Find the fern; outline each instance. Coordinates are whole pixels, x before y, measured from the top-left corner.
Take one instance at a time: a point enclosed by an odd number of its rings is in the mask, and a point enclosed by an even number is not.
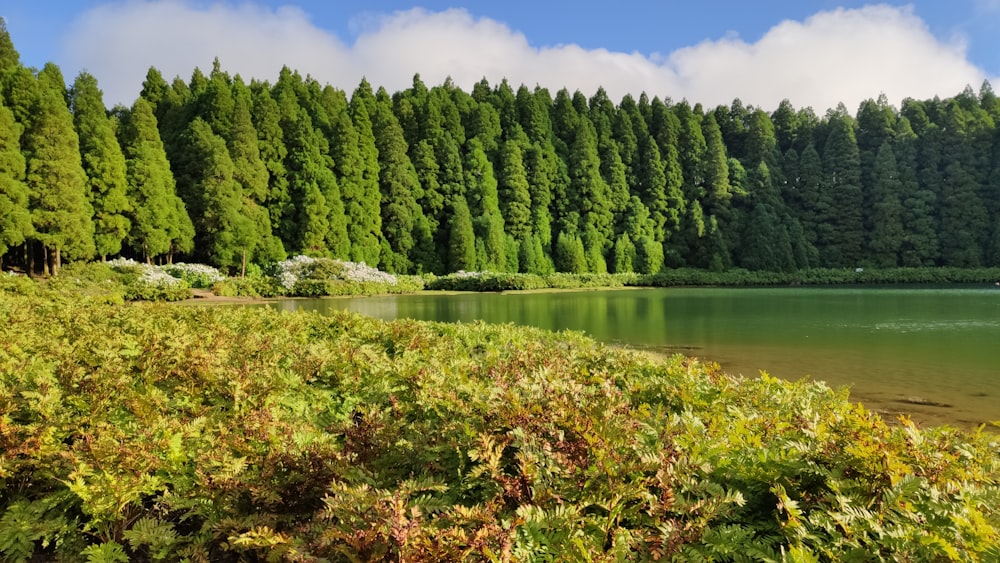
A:
[[[157,561],[167,559],[171,554],[178,540],[178,535],[172,525],[155,518],[146,517],[139,520],[128,530],[123,533],[124,537],[129,543],[133,551],[137,552],[142,548],[148,546],[148,552],[150,559]]]
[[[65,495],[51,495],[43,499],[31,502],[23,499],[9,504],[0,520],[0,552],[5,560],[16,561],[24,561],[32,558],[37,546],[46,547],[58,536],[68,531],[69,526],[64,516],[58,513],[65,505]]]
[[[112,541],[102,543],[89,546],[82,551],[82,555],[87,556],[87,563],[128,563],[129,559],[123,547],[116,542]]]

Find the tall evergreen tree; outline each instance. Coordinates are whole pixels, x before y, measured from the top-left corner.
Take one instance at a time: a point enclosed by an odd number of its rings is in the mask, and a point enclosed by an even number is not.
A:
[[[15,69],[21,65],[20,56],[13,43],[6,25],[5,19],[0,16],[0,74],[6,73]]]
[[[422,212],[417,202],[417,198],[420,188],[416,172],[407,154],[407,148],[402,129],[391,108],[391,100],[381,88],[373,101],[372,128],[376,144],[379,166],[379,182],[381,193],[382,230],[384,237],[380,263],[390,272],[407,273],[416,270],[412,260],[412,254],[417,243],[414,233]]]
[[[233,110],[226,143],[234,167],[233,178],[241,187],[243,214],[252,221],[256,235],[255,244],[248,257],[256,262],[265,263],[283,260],[286,254],[280,239],[274,232],[267,206],[269,191],[269,171],[261,154],[257,131],[254,127],[252,115],[252,96],[250,88],[238,77],[232,81]]]
[[[476,270],[476,243],[472,217],[464,197],[459,195],[452,198],[449,231],[448,260],[448,268],[451,272]]]
[[[907,267],[933,266],[938,254],[938,247],[934,211],[936,197],[933,192],[921,186],[918,180],[917,147],[917,138],[910,125],[908,119],[901,117],[897,122],[895,136],[897,140],[894,146],[899,177],[900,198],[902,207],[902,221],[904,236],[900,250],[900,265]]]
[[[612,245],[614,213],[611,204],[610,189],[600,173],[600,163],[595,130],[587,116],[580,116],[568,162],[570,173],[570,212],[579,217],[578,232],[587,234],[585,242],[588,251],[602,254]],[[568,221],[564,223],[564,230],[571,232],[572,223]]]
[[[472,138],[467,143],[467,150],[464,169],[466,176],[466,192],[470,210],[474,216],[473,223],[475,228],[477,241],[477,261],[480,269],[491,271],[503,271],[506,266],[506,256],[503,217],[500,208],[497,184],[492,166],[478,138]]]
[[[32,235],[31,215],[28,208],[29,192],[25,180],[25,160],[20,148],[21,126],[15,121],[13,112],[4,106],[0,96],[0,267],[4,255],[9,249],[22,244]],[[0,17],[0,59],[3,55],[3,21]]]
[[[680,127],[677,142],[678,155],[683,178],[683,189],[685,197],[688,201],[700,200],[703,196],[704,183],[703,170],[703,160],[706,149],[706,143],[701,127],[702,115],[695,111],[685,100],[671,108],[677,117]]]
[[[362,82],[353,93],[348,107],[348,111],[354,128],[357,133],[358,153],[358,162],[350,197],[345,200],[350,228],[349,235],[354,244],[352,258],[366,263],[374,267],[379,264],[382,246],[381,197],[379,178],[379,157],[370,117],[368,100],[372,94],[366,82]]]
[[[82,165],[88,181],[88,197],[93,210],[96,252],[103,258],[121,252],[123,242],[132,226],[126,214],[131,210],[127,195],[126,161],[106,111],[96,78],[85,72],[77,77],[71,90],[70,97],[75,127],[79,137]]]
[[[289,193],[295,209],[292,219],[291,227],[293,232],[294,248],[305,254],[317,256],[331,256],[344,257],[344,248],[339,248],[340,255],[332,253],[328,245],[331,228],[330,218],[334,210],[327,198],[331,182],[335,184],[333,173],[327,166],[327,162],[318,143],[319,139],[308,113],[301,107],[294,117],[283,117],[282,126],[285,132],[285,145],[288,150],[285,166],[289,183]],[[346,239],[346,224],[344,236]]]
[[[251,98],[251,120],[256,132],[258,152],[267,172],[267,190],[262,203],[267,212],[272,233],[278,238],[284,251],[293,249],[293,242],[285,227],[292,210],[285,162],[288,152],[284,142],[280,111],[277,103],[271,95],[269,87],[263,83],[255,82],[250,84]]]
[[[794,173],[788,173],[786,188],[783,192],[789,214],[797,225],[796,232],[801,236],[796,236],[805,250],[805,260],[801,262],[797,259],[800,267],[814,267],[820,264],[817,247],[821,226],[817,222],[821,207],[820,199],[823,176],[821,159],[813,143],[808,143],[799,156],[793,147],[785,154],[786,170]]]
[[[199,167],[193,179],[192,196],[198,198],[197,204],[192,203],[191,207],[201,212],[192,218],[195,225],[198,256],[221,268],[238,270],[244,273],[248,256],[259,243],[260,234],[256,229],[257,225],[245,214],[243,188],[235,178],[235,167],[223,139],[214,133],[210,125],[199,117],[192,122],[187,138],[190,149],[196,157]]]
[[[824,176],[819,200],[821,205],[816,220],[827,227],[827,231],[819,235],[818,248],[823,265],[830,267],[851,267],[862,263],[864,238],[863,219],[863,198],[861,184],[859,155],[850,116],[836,115],[830,119],[830,132],[825,144],[823,154],[823,170]]]
[[[785,221],[783,220],[784,208],[765,162],[761,161],[748,175],[751,210],[743,226],[742,241],[740,249],[740,265],[751,270],[778,271],[793,271],[796,266],[792,244]]]
[[[528,181],[524,166],[524,160],[521,146],[526,143],[526,139],[509,139],[503,142],[500,155],[500,165],[497,176],[500,207],[504,220],[506,231],[518,241],[526,239],[532,233],[531,212],[531,199]]]
[[[680,231],[682,219],[687,212],[688,200],[683,191],[684,180],[678,148],[678,140],[680,133],[680,123],[676,115],[665,104],[655,97],[650,106],[650,133],[655,142],[655,152],[653,144],[640,140],[640,162],[647,163],[639,176],[643,189],[638,190],[643,202],[649,209],[655,225],[654,240],[661,243],[667,242],[676,237]],[[662,169],[662,184],[660,178]],[[658,152],[660,159],[656,158]]]
[[[939,195],[939,238],[942,264],[950,266],[967,267],[977,267],[982,265],[986,243],[990,227],[986,210],[980,195],[988,177],[988,160],[983,153],[980,136],[986,125],[979,120],[986,117],[969,88],[963,94],[942,104],[941,112],[938,117],[941,137],[942,179]]]
[[[777,144],[777,149],[779,153],[784,154],[793,149],[799,152],[804,148],[804,144],[800,145],[799,116],[790,102],[787,98],[781,101],[778,107],[771,115],[771,119],[774,129],[774,134]]]
[[[573,273],[585,273],[587,270],[587,264],[584,246],[582,239],[577,235],[571,235],[564,232],[560,232],[557,238],[553,254],[554,254],[555,269],[560,272]]]
[[[176,194],[175,182],[150,104],[140,96],[129,112],[121,114],[120,141],[126,160],[128,194],[132,209],[130,213],[131,229],[127,239],[128,245],[143,255],[147,262],[158,256],[170,253],[174,244],[190,247],[194,233],[190,218]],[[192,237],[185,240],[183,236],[188,234]]]
[[[900,198],[902,190],[896,159],[889,141],[885,140],[878,152],[874,165],[874,172],[872,190],[872,209],[870,210],[871,224],[868,229],[869,234],[868,245],[870,259],[875,266],[886,268],[899,266],[899,255],[903,242],[904,236],[902,216],[903,210]]]
[[[20,55],[14,46],[6,26],[4,18],[0,15],[0,95],[8,109],[12,111],[15,121],[25,128],[30,121],[32,107],[38,94],[37,81],[33,72],[22,65],[20,59]]]
[[[73,127],[73,118],[65,101],[65,87],[57,84],[61,76],[52,76],[52,81],[44,88],[35,104],[31,124],[24,134],[23,144],[26,157],[26,180],[30,196],[29,203],[34,231],[33,239],[39,242],[46,252],[44,271],[57,275],[64,254],[69,258],[89,259],[95,255],[93,211],[87,197],[87,178],[81,163],[79,139]]]

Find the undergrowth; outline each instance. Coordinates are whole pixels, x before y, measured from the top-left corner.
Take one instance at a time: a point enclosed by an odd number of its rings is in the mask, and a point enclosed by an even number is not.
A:
[[[386,322],[342,312],[328,316],[238,307],[178,307],[155,303],[109,303],[103,298],[62,294],[42,288],[33,296],[0,290],[0,555],[4,560],[301,561],[620,561],[969,561],[998,559],[998,446],[996,434],[887,423],[823,384],[729,377],[713,366],[678,357],[663,362],[598,344],[581,335],[502,325]]]

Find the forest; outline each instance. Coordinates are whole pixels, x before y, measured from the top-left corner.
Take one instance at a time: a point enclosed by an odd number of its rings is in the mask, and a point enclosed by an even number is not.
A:
[[[771,113],[737,101],[714,108],[647,94],[612,101],[602,88],[592,94],[480,81],[468,93],[449,81],[429,87],[415,74],[410,88],[392,94],[363,80],[350,93],[284,67],[274,83],[229,75],[217,59],[208,74],[196,68],[189,79],[168,79],[151,67],[132,106],[107,108],[96,78],[84,71],[68,85],[55,63],[38,70],[23,66],[4,24],[0,26],[0,266],[30,273],[55,274],[63,262],[125,257],[153,263],[202,262],[238,275],[250,264],[269,264],[297,254],[350,260],[399,274],[475,271],[545,273],[654,273],[673,268],[791,272],[806,268],[983,267],[1000,265],[1000,101],[987,82],[946,99],[904,100],[897,110],[883,95],[864,101],[853,115],[842,105],[821,115],[786,100]]]

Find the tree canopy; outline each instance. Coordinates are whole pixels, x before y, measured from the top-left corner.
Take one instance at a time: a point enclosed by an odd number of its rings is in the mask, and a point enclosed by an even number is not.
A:
[[[267,263],[295,253],[351,259],[397,273],[446,272],[461,269],[504,271],[657,271],[667,266],[723,270],[733,267],[786,271],[812,267],[999,266],[1000,260],[1000,103],[987,82],[977,95],[970,87],[950,99],[906,100],[896,109],[883,96],[864,101],[853,116],[842,106],[820,116],[787,100],[771,113],[736,101],[716,108],[644,94],[614,102],[602,88],[593,94],[479,82],[468,92],[449,82],[428,86],[416,75],[410,88],[392,94],[363,81],[348,92],[284,67],[274,84],[228,75],[216,59],[208,75],[196,68],[189,79],[168,80],[151,67],[134,106],[106,109],[95,77],[81,72],[68,90],[56,65],[39,70],[24,68],[4,26],[0,25],[0,258],[4,267],[55,271],[60,260],[118,256],[164,261],[182,257],[241,271],[248,262]]]

